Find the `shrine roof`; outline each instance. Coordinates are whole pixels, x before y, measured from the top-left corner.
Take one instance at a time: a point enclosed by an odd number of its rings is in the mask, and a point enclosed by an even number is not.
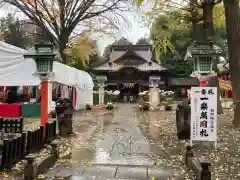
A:
[[[150,65],[147,61],[146,63],[139,65],[134,65],[129,67],[134,67],[140,71],[161,71],[168,70],[168,68],[163,67],[158,64],[154,62],[150,62],[152,63]],[[107,62],[108,63],[105,63],[97,67],[93,68],[93,70],[104,71],[118,71],[124,67],[126,67],[126,66],[113,63],[111,65]]]
[[[150,45],[112,45],[110,48],[110,54],[107,60],[105,61],[115,61],[122,57],[122,56],[133,55],[137,56],[142,59],[149,62],[150,61],[152,61],[154,52],[153,54],[152,46]]]
[[[101,71],[117,71],[123,67],[134,67],[138,69],[140,71],[161,71],[169,69],[170,68],[163,67],[157,64],[155,60],[154,51],[152,45],[112,45],[110,48],[110,54],[106,61],[101,65],[96,66],[92,68],[92,70]],[[131,65],[127,65],[124,63],[124,59],[130,57],[135,57],[137,62]]]
[[[193,56],[200,56],[204,55],[211,56],[225,56],[226,52],[226,49],[218,43],[211,41],[193,41],[189,46],[187,49],[187,52],[185,56],[185,60],[193,58]]]

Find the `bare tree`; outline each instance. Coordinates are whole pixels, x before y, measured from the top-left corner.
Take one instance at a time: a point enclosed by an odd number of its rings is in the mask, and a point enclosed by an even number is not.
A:
[[[40,27],[42,31],[46,33],[51,40],[59,49],[60,54],[62,58],[63,63],[67,63],[65,56],[64,51],[71,35],[76,34],[75,30],[79,27],[80,35],[83,31],[85,33],[91,31],[105,31],[114,28],[118,28],[119,21],[125,20],[121,12],[129,10],[129,6],[121,0],[2,0],[3,2],[11,5],[17,8],[22,12],[35,24]]]

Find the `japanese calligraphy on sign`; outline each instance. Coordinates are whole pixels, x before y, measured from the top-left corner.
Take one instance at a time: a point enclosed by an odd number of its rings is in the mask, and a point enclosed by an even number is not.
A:
[[[192,87],[191,90],[191,140],[194,141],[216,141],[217,139],[217,87]]]

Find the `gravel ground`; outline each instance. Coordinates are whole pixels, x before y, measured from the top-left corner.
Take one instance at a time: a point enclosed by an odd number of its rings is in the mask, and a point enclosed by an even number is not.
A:
[[[213,145],[206,143],[198,143],[194,150],[194,154],[202,159],[210,161],[211,165],[212,175],[212,179],[217,180],[224,180],[228,179],[235,180],[240,180],[240,128],[235,127],[232,125],[233,111],[225,109],[223,115],[218,116],[218,145],[216,150]],[[175,111],[155,111],[153,112],[147,112],[137,113],[137,116],[140,123],[139,124],[143,132],[152,142],[157,143],[160,147],[160,149],[164,149],[166,153],[161,153],[161,158],[167,159],[165,161],[170,162],[170,166],[179,166],[175,168],[178,168],[184,163],[184,148],[190,141],[178,141],[176,133]],[[186,169],[182,167],[183,173]],[[195,179],[192,176],[191,179]]]

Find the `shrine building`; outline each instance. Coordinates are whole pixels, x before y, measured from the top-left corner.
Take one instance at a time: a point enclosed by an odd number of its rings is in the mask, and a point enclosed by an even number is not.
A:
[[[139,93],[146,90],[153,91],[156,93],[167,85],[172,82],[177,82],[171,85],[180,87],[181,85],[185,86],[181,82],[174,80],[174,76],[173,69],[165,67],[157,63],[152,45],[112,45],[110,48],[110,54],[108,58],[100,65],[92,67],[91,71],[97,76],[98,86],[107,90],[120,90],[120,99],[125,102],[127,97],[132,96],[135,101]],[[189,85],[189,82],[186,83]]]

